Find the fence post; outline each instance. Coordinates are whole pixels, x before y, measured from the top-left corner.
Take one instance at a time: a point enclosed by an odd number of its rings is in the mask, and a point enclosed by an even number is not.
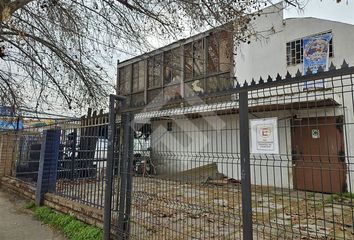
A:
[[[109,98],[109,115],[108,134],[107,157],[106,176],[106,180],[104,206],[104,212],[103,235],[103,240],[110,240],[111,218],[112,198],[113,182],[114,160],[114,153],[115,151],[114,144],[116,129],[116,112],[115,105],[116,101],[120,101],[123,108],[126,102],[126,98],[123,96],[115,95],[111,94]]]
[[[125,221],[124,235],[125,239],[129,239],[130,229],[130,223],[131,207],[132,199],[131,194],[132,196],[133,180],[133,159],[134,134],[134,129],[133,131],[134,123],[134,116],[131,112],[128,115],[129,127],[130,125],[129,132],[129,143],[127,151],[128,151],[127,166],[127,176],[126,197],[126,205],[124,223]]]
[[[239,95],[239,106],[240,128],[240,135],[239,133],[240,141],[241,163],[241,179],[242,201],[242,210],[243,232],[243,239],[248,240],[253,239],[252,220],[252,206],[251,187],[250,164],[250,156],[249,133],[249,127],[248,104],[248,91],[242,91]]]
[[[59,156],[60,134],[60,129],[54,129],[50,130],[44,130],[44,138],[41,145],[40,158],[37,181],[35,201],[36,205],[39,206],[42,204],[45,193],[55,191],[57,175],[58,160]]]
[[[103,240],[109,240],[110,238],[111,215],[112,195],[113,168],[114,166],[113,162],[114,160],[114,146],[115,124],[115,99],[114,95],[110,95],[109,104],[109,113],[108,136],[107,155],[106,178],[107,178],[106,183],[105,195],[104,208],[104,222],[103,229],[104,235]]]
[[[132,177],[131,173],[132,167],[132,150],[133,146],[132,145],[134,136],[133,135],[132,126],[132,122],[131,113],[127,113],[122,116],[123,130],[123,154],[120,165],[121,172],[120,175],[120,180],[121,184],[120,185],[119,201],[118,230],[118,239],[128,239],[129,221],[130,215],[129,217],[131,206],[131,195],[132,181],[131,177]]]

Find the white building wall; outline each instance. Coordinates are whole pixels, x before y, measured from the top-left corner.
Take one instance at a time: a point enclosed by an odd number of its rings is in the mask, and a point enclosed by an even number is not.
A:
[[[217,162],[219,172],[231,178],[240,179],[239,120],[236,114],[189,119],[183,118],[173,119],[173,130],[169,133],[166,128],[168,120],[153,121],[152,148],[158,171],[167,174],[190,169],[210,163]],[[303,63],[287,67],[286,58],[286,43],[308,36],[330,31],[333,35],[333,50],[334,56],[329,59],[339,68],[344,58],[352,67],[354,63],[354,26],[336,22],[311,18],[293,19],[283,20],[282,11],[275,11],[271,8],[265,10],[265,14],[253,22],[254,29],[262,34],[252,39],[251,44],[242,44],[235,47],[235,76],[239,82],[250,81],[254,78],[257,82],[260,77],[267,79],[268,75],[274,78],[278,73],[284,77],[287,71],[294,75],[297,70],[303,71]],[[293,182],[291,150],[291,142],[290,119],[293,114],[304,117],[333,116],[345,115],[344,132],[348,171],[347,183],[350,191],[354,192],[354,126],[353,97],[352,90],[346,89],[343,95],[338,85],[335,89],[323,95],[336,101],[342,105],[335,110],[334,108],[311,110],[299,110],[276,112],[267,112],[256,117],[278,117],[280,151],[280,155],[251,156],[252,174],[251,180],[253,184],[292,188]],[[285,100],[279,99],[280,103]],[[270,90],[269,94],[273,95]],[[336,84],[340,84],[339,80]],[[257,105],[256,101],[253,105]]]
[[[354,25],[312,18],[301,18],[287,19],[283,20],[282,14],[278,13],[270,13],[255,20],[255,30],[261,33],[256,37],[252,38],[250,44],[243,43],[235,47],[235,75],[239,82],[243,82],[246,80],[250,82],[254,77],[256,83],[261,76],[265,80],[268,76],[275,77],[278,73],[284,77],[287,71],[294,75],[298,69],[303,73],[303,64],[298,64],[287,67],[286,58],[286,43],[309,36],[330,31],[332,31],[333,39],[333,50],[334,56],[329,59],[339,68],[344,59],[352,66],[354,65]],[[273,21],[272,25],[267,21]]]
[[[286,59],[286,43],[309,36],[330,31],[332,32],[333,40],[333,56],[329,59],[338,69],[342,65],[344,58],[350,66],[354,66],[354,25],[313,18],[301,18],[283,19],[283,12],[278,12],[269,7],[268,13],[257,19],[253,23],[256,31],[260,32],[259,36],[252,38],[251,43],[247,44],[243,43],[235,47],[235,75],[238,81],[243,83],[245,80],[249,82],[254,78],[257,83],[261,76],[264,80],[269,76],[275,78],[278,73],[284,77],[287,71],[293,75],[299,70],[303,73],[303,63],[287,66]],[[349,190],[354,191],[354,120],[353,105],[354,101],[353,97],[352,90],[347,88],[345,94],[338,93],[337,96],[345,110],[345,125],[344,130],[346,153],[347,158],[348,174],[347,182]],[[350,86],[354,83],[346,83]],[[328,114],[334,115],[333,111]],[[338,88],[336,91],[342,90]]]
[[[217,163],[218,171],[228,177],[240,180],[240,142],[243,138],[239,136],[239,118],[237,113],[218,116],[215,115],[192,119],[182,118],[152,121],[152,159],[157,168],[158,174],[172,174],[202,166],[211,163]],[[347,169],[347,178],[348,190],[354,192],[354,140],[353,136],[354,132],[353,108],[346,108],[339,107],[335,108],[327,108],[279,111],[275,112],[261,112],[249,118],[263,118],[278,117],[278,133],[280,153],[275,155],[269,154],[265,155],[257,154],[258,155],[251,154],[251,180],[252,184],[287,188],[293,188],[291,128],[291,118],[294,114],[299,118],[334,116],[345,116],[344,132]],[[344,95],[344,99],[352,99],[352,94],[348,92]],[[167,122],[172,122],[172,131],[167,131]],[[334,99],[339,102],[341,98]]]
[[[152,121],[152,128],[153,129],[152,138],[153,160],[157,168],[158,173],[163,174],[173,174],[177,172],[191,169],[211,163],[217,163],[218,171],[228,177],[240,180],[240,150],[239,119],[237,114],[229,114],[218,116],[214,115],[201,118],[190,119],[182,118],[172,120]],[[267,117],[276,115],[279,119],[279,130],[280,155],[251,155],[251,180],[253,184],[262,185],[267,185],[279,187],[292,187],[291,143],[290,126],[290,117],[291,115],[289,111],[285,111],[274,113],[267,113]],[[166,125],[168,121],[172,121],[172,131],[167,131]]]

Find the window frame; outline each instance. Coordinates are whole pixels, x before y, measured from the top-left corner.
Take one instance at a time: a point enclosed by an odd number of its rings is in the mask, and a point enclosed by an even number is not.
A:
[[[214,92],[213,88],[207,89],[209,79],[216,79],[223,78],[222,82],[224,83],[226,75],[231,77],[234,56],[232,52],[229,57],[223,53],[233,50],[233,42],[232,35],[228,32],[224,33],[225,29],[217,29],[217,30],[195,37],[173,47],[167,47],[136,60],[126,65],[122,65],[119,69],[124,69],[130,66],[131,71],[130,78],[131,80],[129,93],[124,93],[124,95],[132,99],[132,104],[134,99],[141,99],[141,95],[144,94],[144,100],[145,104],[154,103],[160,99],[164,101],[175,100],[182,96],[187,98],[192,95],[186,93],[186,86],[192,84],[203,89],[201,93],[193,88],[194,95],[202,93],[202,95]],[[232,85],[232,79],[229,84],[223,84],[222,88],[217,86],[218,90],[222,90]],[[224,66],[221,66],[222,59],[226,59]],[[173,88],[178,88],[174,95]],[[144,84],[140,79],[145,78]],[[208,70],[208,65],[213,67]],[[209,51],[209,44],[212,44]],[[155,71],[156,67],[160,71]],[[230,67],[225,68],[226,65]],[[159,98],[156,99],[155,95]]]
[[[330,33],[332,34],[332,37],[329,43],[329,58],[333,58],[334,57],[334,53],[333,48],[334,50],[333,43],[333,34],[332,29],[328,31],[319,33],[303,37],[292,41],[286,42],[286,65],[289,66],[295,66],[303,63],[303,39],[307,37],[312,37],[319,36]],[[298,42],[299,44],[300,42],[300,51],[297,51],[296,47]],[[297,58],[297,54],[300,54],[300,58],[298,60]],[[291,45],[294,44],[294,47]]]

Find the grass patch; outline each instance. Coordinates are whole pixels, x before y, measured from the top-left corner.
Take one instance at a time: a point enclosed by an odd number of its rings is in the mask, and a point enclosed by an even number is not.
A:
[[[338,194],[334,194],[330,195],[328,199],[327,200],[328,203],[331,203],[343,201],[345,199],[354,199],[354,193],[350,192],[344,192],[346,193]]]
[[[354,193],[350,192],[345,192],[344,194],[343,192],[343,197],[351,199],[354,199]]]
[[[78,220],[71,216],[65,214],[59,213],[47,207],[41,207],[35,208],[34,203],[30,203],[26,204],[25,208],[29,209],[33,209],[35,217],[45,223],[57,229],[63,233],[70,240],[95,240],[103,238],[103,231],[98,228],[84,223]]]
[[[340,196],[336,194],[333,194],[329,196],[326,200],[327,203],[333,203],[339,201],[340,197]]]
[[[312,192],[308,193],[307,192],[307,197],[310,198],[314,198],[315,194]]]
[[[35,203],[32,201],[27,203],[24,205],[24,208],[29,209],[33,209],[35,207]]]

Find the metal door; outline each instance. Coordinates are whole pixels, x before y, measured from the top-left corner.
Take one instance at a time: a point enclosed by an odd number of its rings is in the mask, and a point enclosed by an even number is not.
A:
[[[344,152],[344,146],[342,117],[318,117],[316,118],[293,119],[292,130],[293,171],[294,185],[296,189],[316,192],[333,193],[340,193],[345,190],[346,182],[346,168]]]

